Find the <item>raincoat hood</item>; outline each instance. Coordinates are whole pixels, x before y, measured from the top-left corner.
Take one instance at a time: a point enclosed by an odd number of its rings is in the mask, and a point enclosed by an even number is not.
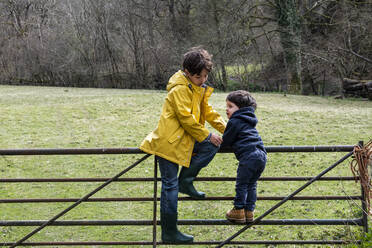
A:
[[[174,87],[178,85],[185,85],[189,87],[191,86],[189,86],[191,83],[184,74],[183,71],[180,70],[172,76],[169,80],[168,85],[167,83],[166,89],[168,92]]]

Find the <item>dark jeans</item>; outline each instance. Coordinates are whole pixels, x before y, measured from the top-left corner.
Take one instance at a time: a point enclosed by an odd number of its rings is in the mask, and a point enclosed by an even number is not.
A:
[[[249,160],[244,162],[244,164],[239,163],[237,171],[236,186],[235,191],[236,189],[236,195],[234,201],[234,206],[239,209],[243,208],[252,212],[255,208],[255,203],[257,199],[257,195],[256,191],[257,185],[257,181],[261,175],[265,168],[266,162],[266,154],[260,150],[256,150],[250,157],[249,155]]]
[[[159,163],[159,167],[161,175],[162,186],[161,191],[160,208],[160,212],[172,214],[177,213],[178,197],[178,180],[177,173],[178,175],[179,166],[176,164],[167,160],[157,156]],[[189,166],[198,166],[200,169],[208,165],[218,151],[219,147],[214,146],[209,140],[206,140],[202,142],[196,142],[194,146],[193,155]]]

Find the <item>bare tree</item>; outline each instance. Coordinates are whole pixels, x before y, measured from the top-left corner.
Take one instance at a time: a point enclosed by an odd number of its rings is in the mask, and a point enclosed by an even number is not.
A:
[[[342,78],[368,79],[372,77],[371,67],[372,1],[345,0],[341,1],[327,0],[218,0],[131,0],[123,1],[101,0],[5,0],[0,2],[0,79],[2,83],[95,87],[148,88],[164,89],[168,77],[181,67],[182,54],[193,46],[202,45],[214,55],[215,69],[211,75],[211,79],[219,89],[226,90],[241,88],[252,90],[272,90],[306,94],[340,94]]]

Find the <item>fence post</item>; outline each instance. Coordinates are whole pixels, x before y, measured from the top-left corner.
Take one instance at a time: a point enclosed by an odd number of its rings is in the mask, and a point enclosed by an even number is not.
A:
[[[365,233],[368,233],[368,215],[367,210],[368,212],[367,205],[365,196],[365,192],[362,186],[361,185],[361,190],[362,198],[361,196],[362,208],[362,218],[363,228]]]
[[[361,190],[362,198],[361,196],[362,210],[362,220],[364,232],[368,233],[368,217],[367,200],[365,197],[365,193],[364,188],[363,189],[361,178],[360,181]],[[358,144],[361,147],[363,147],[364,143],[363,141],[359,141]]]
[[[155,155],[154,158],[154,194],[153,211],[153,247],[156,247],[157,241],[157,237],[156,239],[157,234],[156,230],[157,226],[157,159]]]

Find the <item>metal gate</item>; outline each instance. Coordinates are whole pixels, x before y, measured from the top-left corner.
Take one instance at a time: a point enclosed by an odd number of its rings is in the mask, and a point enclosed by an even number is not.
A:
[[[11,183],[29,183],[36,182],[40,183],[63,182],[103,182],[99,187],[81,198],[65,198],[51,199],[47,198],[39,199],[32,198],[26,199],[0,199],[0,209],[2,204],[42,203],[73,202],[70,206],[57,214],[51,219],[42,221],[36,220],[16,220],[8,221],[0,220],[0,226],[35,226],[34,230],[16,242],[2,242],[0,246],[8,246],[12,247],[21,246],[84,246],[97,245],[101,246],[108,245],[150,245],[154,247],[164,244],[156,239],[156,228],[160,223],[157,217],[157,206],[159,199],[157,189],[159,179],[156,159],[154,159],[154,176],[150,178],[119,178],[124,174],[151,156],[136,148],[99,148],[87,149],[22,149],[0,150],[0,156],[70,155],[144,154],[144,156],[112,178],[0,178],[0,184]],[[272,241],[268,240],[258,241],[234,241],[233,239],[254,225],[348,225],[361,226],[365,232],[368,232],[368,225],[366,199],[364,198],[363,187],[360,195],[350,196],[336,196],[332,195],[324,196],[295,196],[301,191],[317,180],[328,181],[343,181],[358,180],[358,178],[350,177],[323,177],[324,175],[351,156],[354,146],[266,146],[267,153],[320,152],[348,152],[347,154],[316,176],[312,177],[261,177],[260,181],[303,181],[305,184],[286,197],[267,196],[263,197],[258,197],[257,201],[264,200],[274,200],[279,202],[253,221],[246,224],[233,224],[226,220],[216,219],[179,220],[177,225],[241,225],[241,229],[225,240],[195,242],[188,245],[216,245],[220,248],[226,244],[245,245],[264,244],[268,245],[291,244],[340,244],[360,242],[355,240],[288,240]],[[152,240],[136,242],[129,241],[111,242],[100,241],[74,242],[27,242],[27,240],[47,226],[114,226],[116,225],[141,226],[145,225],[153,226]],[[265,220],[264,218],[287,201],[306,200],[351,200],[360,200],[362,212],[361,218],[347,219],[293,219]],[[153,219],[147,220],[65,220],[57,220],[83,202],[103,202],[105,201],[153,201]],[[153,197],[102,198],[90,198],[110,183],[120,181],[153,182]],[[235,181],[235,177],[199,177],[195,181]],[[220,196],[222,197],[207,197],[201,201],[212,201],[233,200],[233,197]],[[179,197],[179,201],[198,201],[187,197]],[[219,153],[232,153],[231,149],[219,150]]]

